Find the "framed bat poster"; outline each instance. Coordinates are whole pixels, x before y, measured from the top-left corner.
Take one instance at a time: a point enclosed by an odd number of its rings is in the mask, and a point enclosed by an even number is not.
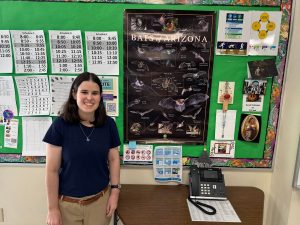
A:
[[[141,10],[125,10],[124,17],[124,58],[125,120],[125,137],[126,141],[134,140],[141,143],[179,143],[202,144],[206,141],[208,121],[213,57],[214,41],[215,12],[195,11]]]

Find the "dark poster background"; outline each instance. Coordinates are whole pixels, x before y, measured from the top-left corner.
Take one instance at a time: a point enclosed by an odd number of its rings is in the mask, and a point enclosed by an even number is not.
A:
[[[209,110],[211,78],[212,72],[215,17],[215,12],[193,11],[138,10],[126,10],[124,16],[125,23],[124,32],[124,44],[125,114],[125,141],[135,140],[141,143],[181,143],[202,144],[206,142]]]

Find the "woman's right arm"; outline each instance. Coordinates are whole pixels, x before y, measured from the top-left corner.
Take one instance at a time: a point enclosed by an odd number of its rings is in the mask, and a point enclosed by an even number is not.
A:
[[[58,197],[59,177],[59,171],[61,163],[62,148],[61,146],[57,146],[46,143],[46,184],[48,203],[48,210],[47,221],[46,221],[48,225],[62,225],[61,213],[60,213],[58,201]]]

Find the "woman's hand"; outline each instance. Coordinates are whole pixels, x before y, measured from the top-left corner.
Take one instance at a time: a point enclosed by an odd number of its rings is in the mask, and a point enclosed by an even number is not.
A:
[[[48,211],[47,219],[46,223],[48,224],[46,225],[62,225],[62,223],[61,214],[59,209],[55,209]]]
[[[109,197],[106,210],[106,215],[107,217],[111,217],[114,213],[114,212],[116,209],[118,204],[119,194],[120,190],[116,188],[113,188],[111,191],[110,197]]]

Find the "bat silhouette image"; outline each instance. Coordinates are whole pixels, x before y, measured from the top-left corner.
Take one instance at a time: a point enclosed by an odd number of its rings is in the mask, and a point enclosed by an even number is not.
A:
[[[184,114],[180,116],[187,118],[192,118],[194,121],[196,119],[197,115],[201,112],[202,108],[201,106],[194,114]]]
[[[149,109],[149,110],[143,112],[139,111],[129,111],[134,114],[139,114],[141,117],[148,113],[151,113],[149,112],[153,111],[153,109]]]
[[[191,52],[193,53],[195,58],[198,59],[200,59],[202,62],[203,64],[205,61],[205,59],[198,53],[194,51]]]
[[[175,110],[180,112],[184,111],[187,107],[195,105],[201,102],[205,102],[209,97],[208,95],[200,93],[196,94],[194,94],[184,99],[178,99],[174,100],[174,99],[170,97],[168,98],[162,99],[159,103],[160,106],[167,109],[175,109]]]

